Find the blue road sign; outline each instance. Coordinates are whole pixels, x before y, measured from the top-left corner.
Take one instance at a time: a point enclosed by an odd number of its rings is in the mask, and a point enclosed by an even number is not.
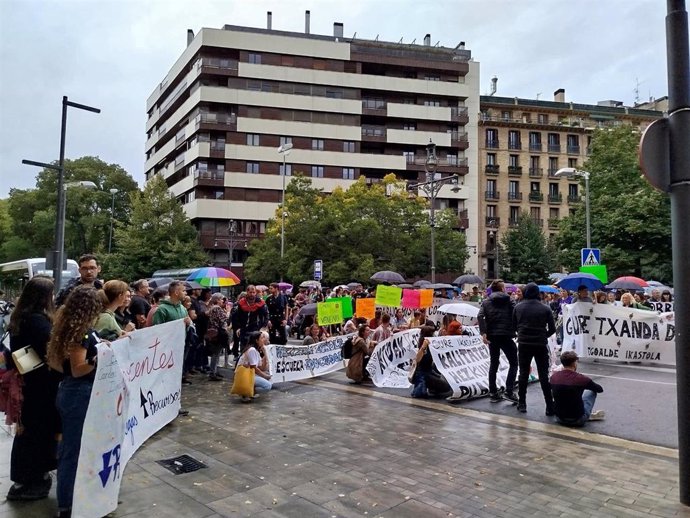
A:
[[[323,273],[323,265],[322,260],[315,260],[314,263],[314,280],[320,281],[322,279]]]
[[[582,248],[581,251],[581,266],[593,266],[601,264],[601,253],[600,249],[592,248]]]

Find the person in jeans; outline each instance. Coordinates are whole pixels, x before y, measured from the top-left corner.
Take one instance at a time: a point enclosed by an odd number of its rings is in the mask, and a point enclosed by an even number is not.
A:
[[[262,371],[262,359],[259,350],[263,348],[264,337],[262,339],[262,332],[258,331],[253,331],[248,334],[246,344],[243,349],[238,362],[238,366],[243,366],[253,369],[255,374],[254,379],[254,388],[256,393],[269,391],[272,387],[271,376],[267,369]],[[246,402],[251,401],[251,397],[243,396],[241,401]]]
[[[562,353],[560,358],[563,369],[553,373],[550,380],[555,406],[555,414],[559,423],[568,426],[582,426],[589,420],[601,420],[605,418],[604,410],[592,411],[598,394],[603,392],[603,388],[588,377],[577,372],[578,356],[574,351],[567,351]]]
[[[100,340],[92,326],[103,307],[99,290],[88,286],[76,286],[56,315],[50,341],[47,350],[47,359],[50,366],[64,374],[64,379],[59,385],[56,402],[62,422],[63,437],[59,449],[57,473],[58,518],[63,518],[71,516],[74,487],[81,444],[82,432],[95,376],[98,351],[96,345]]]
[[[500,279],[496,279],[490,284],[491,296],[483,301],[478,314],[478,321],[481,335],[484,343],[488,345],[490,354],[489,387],[491,402],[499,402],[505,398],[517,404],[518,400],[514,393],[514,385],[518,367],[517,356],[517,348],[513,339],[515,332],[513,326],[513,304],[509,296],[504,291],[504,282]],[[501,350],[503,351],[509,363],[509,368],[506,381],[505,393],[501,396],[496,385],[496,378],[499,367]]]

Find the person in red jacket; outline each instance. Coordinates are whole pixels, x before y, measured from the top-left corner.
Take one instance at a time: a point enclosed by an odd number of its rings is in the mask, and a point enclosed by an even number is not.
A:
[[[563,369],[552,374],[550,381],[554,400],[556,417],[558,422],[567,426],[582,426],[589,420],[604,420],[605,414],[604,410],[592,411],[598,394],[603,392],[603,388],[588,377],[577,372],[578,355],[573,351],[566,351],[561,354],[561,361]]]

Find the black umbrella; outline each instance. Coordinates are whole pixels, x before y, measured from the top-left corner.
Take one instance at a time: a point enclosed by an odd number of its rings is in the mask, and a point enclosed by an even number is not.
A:
[[[168,285],[169,284],[175,280],[171,278],[154,278],[148,281],[149,287],[153,288],[157,288]]]
[[[353,290],[351,289],[356,289],[357,287],[362,286],[362,284],[358,282],[351,282],[347,284],[347,288]]]
[[[454,285],[458,285],[458,286],[466,284],[484,284],[484,279],[476,275],[472,274],[464,274],[455,279],[452,283]]]
[[[425,286],[424,287],[428,289],[452,289],[453,287],[452,285],[445,283],[436,283],[434,284],[429,284]]]
[[[431,284],[431,282],[427,280],[421,279],[423,280],[419,280],[413,283],[413,287],[418,288],[423,288]]]
[[[311,303],[305,305],[300,309],[299,314],[303,315],[304,316],[312,315],[316,315],[317,311],[317,303]]]
[[[405,279],[399,273],[391,271],[379,271],[372,275],[370,279],[375,282],[383,283],[396,284],[405,283]]]
[[[403,283],[396,285],[401,288],[413,288],[413,285],[408,283]]]

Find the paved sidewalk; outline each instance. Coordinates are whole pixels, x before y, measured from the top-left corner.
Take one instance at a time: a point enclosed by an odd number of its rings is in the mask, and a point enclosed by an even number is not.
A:
[[[277,389],[248,405],[230,398],[228,382],[214,383],[196,375],[194,385],[184,388],[183,403],[191,415],[177,419],[149,440],[128,464],[115,517],[206,517],[231,516],[290,517],[518,517],[690,516],[690,508],[678,504],[677,451],[505,415],[497,415],[433,400],[414,400],[400,394],[344,383],[344,373],[336,373],[320,379],[277,385]],[[0,518],[40,518],[52,516],[55,506],[54,488],[49,499],[27,505],[3,501],[9,486],[9,455],[12,438],[0,431],[2,468],[0,480]],[[210,466],[190,474],[173,475],[154,461],[186,453]]]

